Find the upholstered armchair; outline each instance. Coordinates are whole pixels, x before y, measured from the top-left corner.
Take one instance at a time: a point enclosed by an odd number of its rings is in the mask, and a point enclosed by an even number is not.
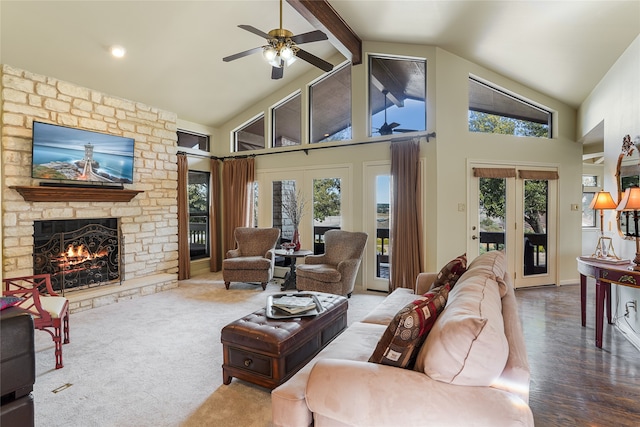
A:
[[[276,228],[257,228],[239,227],[233,230],[237,248],[228,251],[222,265],[223,279],[228,290],[231,282],[259,282],[264,290],[267,284],[273,277],[275,261],[275,247],[280,235],[280,230]]]
[[[325,246],[325,253],[320,255],[310,255],[305,258],[305,263],[297,266],[297,289],[301,291],[315,291],[335,294],[350,297],[353,291],[356,277],[361,261],[368,236],[362,232],[352,232],[340,230],[329,230],[324,234]]]

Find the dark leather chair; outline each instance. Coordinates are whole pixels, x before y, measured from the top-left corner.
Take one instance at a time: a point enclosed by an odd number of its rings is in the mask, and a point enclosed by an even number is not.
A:
[[[26,311],[18,307],[11,307],[0,311],[0,387],[1,391],[0,426],[19,426],[29,427],[34,426],[34,405],[32,393],[35,376],[34,327],[32,316]]]

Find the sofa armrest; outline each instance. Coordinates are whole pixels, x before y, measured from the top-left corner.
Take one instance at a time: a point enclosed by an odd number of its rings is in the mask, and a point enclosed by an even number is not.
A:
[[[466,426],[473,425],[488,425],[533,426],[533,416],[529,407],[515,395],[489,387],[473,387],[448,384],[433,380],[423,373],[389,366],[365,362],[331,359],[321,359],[314,365],[309,377],[306,390],[306,402],[316,421],[316,427],[322,427],[323,423],[356,426],[381,426],[400,425],[405,426],[428,425]],[[461,410],[460,402],[464,402],[464,410]]]
[[[416,279],[416,285],[414,291],[415,295],[422,295],[430,289],[434,282],[437,277],[437,273],[420,273]]]

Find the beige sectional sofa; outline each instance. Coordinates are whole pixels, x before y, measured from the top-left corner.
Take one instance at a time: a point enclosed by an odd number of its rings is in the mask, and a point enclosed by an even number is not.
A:
[[[447,303],[420,349],[413,370],[367,362],[388,325],[400,309],[429,290],[437,274],[423,273],[417,278],[415,290],[396,289],[362,321],[354,323],[289,380],[272,391],[273,425],[281,427],[340,426],[534,426],[533,415],[528,405],[529,385],[529,366],[512,283],[505,267],[504,252],[491,251],[474,259],[450,292]]]

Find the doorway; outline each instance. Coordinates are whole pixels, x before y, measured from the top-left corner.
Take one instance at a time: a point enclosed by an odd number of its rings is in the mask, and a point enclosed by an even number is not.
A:
[[[467,256],[471,259],[490,250],[506,250],[508,269],[511,274],[516,288],[523,287],[556,284],[557,202],[557,182],[558,176],[556,167],[539,166],[471,163],[469,169],[469,207]]]

